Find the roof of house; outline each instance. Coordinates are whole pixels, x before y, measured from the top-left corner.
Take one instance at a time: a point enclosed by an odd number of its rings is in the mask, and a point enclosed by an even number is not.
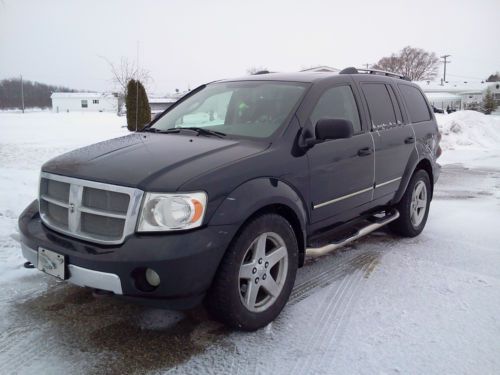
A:
[[[462,96],[447,92],[426,92],[425,94],[428,99],[431,100],[460,100]]]
[[[88,99],[101,98],[108,97],[112,97],[115,95],[108,93],[86,92],[55,92],[51,94],[51,99],[58,98],[67,98]]]
[[[149,103],[155,104],[159,104],[174,103],[178,100],[177,98],[165,97],[153,97],[148,99]]]
[[[471,93],[482,93],[489,87],[492,89],[496,88],[496,82],[448,82],[441,85],[440,83],[432,82],[421,81],[416,83],[421,87],[424,92],[437,92],[458,93],[462,94]]]

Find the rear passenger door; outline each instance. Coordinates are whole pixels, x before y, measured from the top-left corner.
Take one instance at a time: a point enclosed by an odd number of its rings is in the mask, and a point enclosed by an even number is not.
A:
[[[390,84],[382,82],[361,83],[361,88],[367,104],[371,121],[371,133],[375,147],[375,185],[373,199],[377,199],[386,197],[388,202],[392,198],[399,186],[415,142],[413,131],[410,126],[405,124],[403,118],[401,108],[401,104],[397,98],[394,88]]]
[[[327,118],[334,119],[345,119],[353,122],[354,134],[351,138],[326,141],[315,145],[307,153],[310,166],[310,180],[312,203],[313,208],[311,216],[313,222],[331,219],[342,213],[352,211],[352,208],[360,206],[371,200],[373,181],[373,166],[374,162],[373,145],[370,134],[363,129],[356,99],[351,84],[345,83],[327,87],[319,97],[313,108],[308,120],[312,124],[316,124],[318,120]]]
[[[424,155],[435,160],[438,141],[438,128],[429,106],[422,91],[417,87],[406,84],[398,84],[398,87],[406,107],[410,122],[416,138],[417,143],[416,143],[418,155],[420,158]]]

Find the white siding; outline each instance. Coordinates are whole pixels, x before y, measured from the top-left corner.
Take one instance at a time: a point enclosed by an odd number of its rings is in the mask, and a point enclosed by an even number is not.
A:
[[[64,95],[56,93],[52,95],[52,110],[55,112],[72,112],[76,111],[83,112],[117,112],[118,106],[118,99],[112,95],[101,95],[91,94],[87,96],[83,95]],[[81,105],[86,101],[87,105],[86,107]]]

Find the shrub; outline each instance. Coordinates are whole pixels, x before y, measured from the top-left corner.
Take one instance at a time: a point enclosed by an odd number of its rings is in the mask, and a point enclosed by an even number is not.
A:
[[[490,114],[496,110],[497,106],[492,93],[490,89],[488,88],[483,98],[483,100],[482,107],[485,114]]]
[[[128,82],[127,89],[127,93],[125,101],[127,110],[127,126],[130,131],[142,130],[146,124],[148,124],[151,120],[151,110],[145,89],[141,82],[132,79]]]

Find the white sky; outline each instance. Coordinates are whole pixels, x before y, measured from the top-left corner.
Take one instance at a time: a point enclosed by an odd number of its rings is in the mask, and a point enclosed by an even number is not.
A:
[[[433,51],[439,55],[450,54],[452,63],[448,66],[448,80],[479,80],[500,69],[500,0],[465,0],[361,1],[291,0],[281,1],[196,0],[144,1],[106,0],[0,0],[0,79],[21,75],[27,79],[88,90],[112,90],[111,77],[108,65],[99,55],[117,63],[123,55],[135,61],[137,40],[140,46],[140,64],[149,70],[154,80],[151,90],[158,93],[172,92],[176,88],[183,90],[216,79],[244,75],[250,66],[263,66],[275,71],[294,71],[314,65],[326,65],[341,68],[375,62],[380,58],[409,45]]]

